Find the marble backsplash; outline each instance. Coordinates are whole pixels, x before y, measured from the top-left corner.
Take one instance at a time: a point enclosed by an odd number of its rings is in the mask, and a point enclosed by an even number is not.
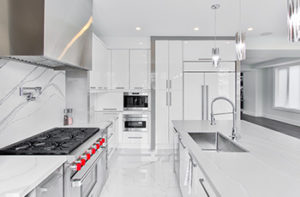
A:
[[[63,126],[63,110],[65,107],[65,79],[66,75],[64,71],[55,71],[51,69],[15,62],[6,62],[0,59],[0,147],[2,147],[23,139],[51,128],[55,126]],[[36,101],[27,101],[25,96],[20,96],[19,91],[19,87],[38,87],[42,87],[41,94],[37,96]]]

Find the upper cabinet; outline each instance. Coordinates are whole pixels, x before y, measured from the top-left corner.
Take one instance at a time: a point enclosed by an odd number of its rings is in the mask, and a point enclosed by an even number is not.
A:
[[[112,50],[112,61],[111,65],[112,85],[112,89],[129,89],[129,50]]]
[[[94,35],[93,38],[93,54],[92,67],[92,71],[90,71],[90,87],[93,89],[110,89],[111,87],[111,51],[107,49],[102,41]]]
[[[204,41],[184,41],[184,61],[201,61],[210,60],[212,55],[212,50],[215,46],[215,42],[212,40],[207,41],[203,40]],[[216,43],[216,47],[220,48],[220,53],[221,61],[234,61],[236,60],[235,47],[235,41],[233,40],[218,40]]]
[[[150,50],[143,49],[123,50],[114,49],[112,50],[107,49],[102,41],[98,37],[94,35],[93,38],[93,67],[91,72],[90,70],[90,85],[91,89],[103,90],[118,89],[122,90],[131,89],[150,89]]]
[[[149,62],[150,56],[150,51],[148,50],[131,50],[130,53],[130,89],[150,89],[149,79],[150,67],[150,60]]]

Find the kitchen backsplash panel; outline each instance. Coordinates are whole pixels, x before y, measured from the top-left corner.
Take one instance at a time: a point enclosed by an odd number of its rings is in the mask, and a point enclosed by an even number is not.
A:
[[[63,110],[65,107],[65,71],[55,71],[51,69],[34,66],[16,62],[5,62],[0,60],[0,147],[2,147],[36,134],[56,126],[62,126],[63,122]],[[42,87],[41,94],[37,96],[36,101],[27,101],[25,96],[20,96],[19,87]]]

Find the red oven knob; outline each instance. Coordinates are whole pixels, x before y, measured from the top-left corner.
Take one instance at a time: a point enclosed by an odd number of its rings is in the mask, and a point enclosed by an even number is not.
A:
[[[102,138],[102,143],[105,143],[105,138]]]
[[[100,147],[100,143],[96,143],[96,149],[99,149]]]
[[[80,171],[82,166],[81,167],[81,163],[75,163],[71,165],[71,168],[76,171]]]
[[[95,148],[91,148],[91,153],[94,154],[96,153],[96,149]]]
[[[87,152],[86,157],[88,161],[91,157],[91,154],[89,153],[88,154]]]
[[[86,162],[86,160],[82,158],[80,161],[81,161],[81,165],[84,166]]]

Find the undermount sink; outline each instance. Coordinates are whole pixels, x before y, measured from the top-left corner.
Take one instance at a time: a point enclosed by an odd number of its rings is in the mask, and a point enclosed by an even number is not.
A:
[[[218,132],[213,132],[215,133],[189,133],[189,134],[193,139],[200,147],[203,151],[225,152],[249,152],[243,148],[235,143],[235,142],[226,137],[222,134]]]

